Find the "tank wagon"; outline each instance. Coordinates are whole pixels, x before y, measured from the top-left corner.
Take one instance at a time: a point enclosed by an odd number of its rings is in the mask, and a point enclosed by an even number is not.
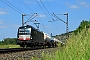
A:
[[[52,37],[48,34],[38,30],[39,29],[35,29],[33,26],[29,25],[25,25],[27,26],[22,26],[18,28],[17,39],[18,37],[17,44],[18,45],[22,46],[20,47],[26,47],[24,46],[29,47],[41,46],[45,47],[43,46],[53,47],[57,45],[56,41],[57,43],[58,41],[57,40],[50,38]]]

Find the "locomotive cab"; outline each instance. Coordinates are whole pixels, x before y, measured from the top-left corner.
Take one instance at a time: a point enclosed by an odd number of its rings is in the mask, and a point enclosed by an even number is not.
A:
[[[22,47],[25,47],[23,46],[27,45],[28,42],[32,39],[31,32],[31,28],[27,26],[21,26],[20,28],[19,26],[17,37],[18,38],[17,43],[19,45]]]
[[[18,32],[17,37],[18,38],[17,43],[19,45],[22,47],[26,47],[24,46],[29,47],[30,47],[43,44],[44,40],[44,34],[40,31],[31,26],[27,25],[28,26],[22,26],[18,28]]]
[[[21,40],[30,40],[31,34],[31,28],[25,28],[23,29],[19,29],[18,36],[19,34],[18,39]]]

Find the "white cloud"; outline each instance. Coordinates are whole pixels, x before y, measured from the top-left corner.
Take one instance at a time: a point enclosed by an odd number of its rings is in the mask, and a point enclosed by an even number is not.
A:
[[[90,3],[88,3],[84,1],[78,1],[78,4],[81,8],[81,6],[86,8],[89,7],[90,7]]]
[[[74,9],[79,7],[76,5],[72,5],[69,7]]]
[[[86,4],[88,5],[85,5],[85,7],[90,7],[90,4]]]
[[[76,2],[79,2],[79,0],[76,0]]]
[[[2,22],[4,21],[0,20],[0,24],[4,23]]]
[[[8,22],[4,20],[0,19],[0,28],[10,28],[8,27],[18,28],[20,26],[22,25],[17,24],[13,24],[10,22]]]
[[[74,9],[78,8],[79,7],[78,4],[72,4],[69,2],[67,2],[65,3],[67,7]]]
[[[8,13],[4,11],[0,11],[0,15],[4,15]]]
[[[39,13],[38,17],[46,17],[46,15],[40,14]]]
[[[0,26],[0,28],[8,28],[5,26]]]
[[[7,10],[9,9],[1,8],[0,9],[1,10]]]
[[[14,24],[13,24],[9,23],[11,24],[6,24],[7,27],[17,28],[21,26],[22,25]],[[4,23],[4,25],[5,25],[5,24]]]
[[[83,7],[85,8],[90,7],[90,3],[89,3],[85,1],[76,0],[76,4],[71,4],[73,3],[67,2],[65,3],[67,7],[74,9],[78,8]]]
[[[48,1],[54,1],[52,0],[47,0]],[[46,1],[46,0],[42,0],[42,1]],[[41,0],[38,0],[36,1],[40,1]]]
[[[87,3],[85,2],[81,2],[78,4],[82,5],[86,5]]]
[[[4,15],[8,13],[5,11],[9,9],[4,8],[0,8],[0,15]]]
[[[25,1],[26,4],[36,4],[36,2],[32,1]]]
[[[19,25],[15,24],[17,25],[12,25],[12,27],[16,27],[17,28],[21,26]]]

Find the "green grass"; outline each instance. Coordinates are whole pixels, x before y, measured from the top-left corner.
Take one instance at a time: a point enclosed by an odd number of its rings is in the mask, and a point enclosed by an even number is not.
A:
[[[0,45],[0,49],[7,48],[20,48],[20,46],[18,45]]]
[[[83,30],[80,34],[79,32],[78,35],[74,35],[74,34],[70,37],[69,38],[67,41],[67,43],[65,47],[64,45],[62,52],[60,48],[60,50],[56,50],[56,51],[48,55],[49,54],[42,54],[42,56],[41,60],[90,60],[90,29],[88,32],[84,31]]]

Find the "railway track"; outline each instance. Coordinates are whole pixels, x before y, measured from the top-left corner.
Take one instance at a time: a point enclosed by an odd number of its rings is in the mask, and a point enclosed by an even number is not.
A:
[[[11,50],[10,49],[2,49],[2,51],[1,51],[1,49],[0,49],[0,52],[2,52],[3,51],[3,53],[0,53],[0,60],[32,60],[32,57],[42,58],[42,52],[43,54],[50,54],[55,51],[59,49],[57,46],[56,48],[46,48],[46,49],[41,49],[41,48],[38,48],[38,49],[37,48],[21,48],[19,49],[19,48],[11,48]],[[8,50],[8,53],[5,53]],[[22,49],[20,50],[20,49]],[[11,51],[13,51],[11,52]],[[6,51],[5,50],[6,50]],[[17,50],[17,51],[16,50]],[[19,50],[19,51],[18,50]],[[18,52],[17,52],[18,51]]]
[[[0,49],[0,53],[4,53],[15,52],[23,51],[32,50],[44,49],[45,48],[41,48],[37,47],[39,48],[10,48],[4,49]]]

